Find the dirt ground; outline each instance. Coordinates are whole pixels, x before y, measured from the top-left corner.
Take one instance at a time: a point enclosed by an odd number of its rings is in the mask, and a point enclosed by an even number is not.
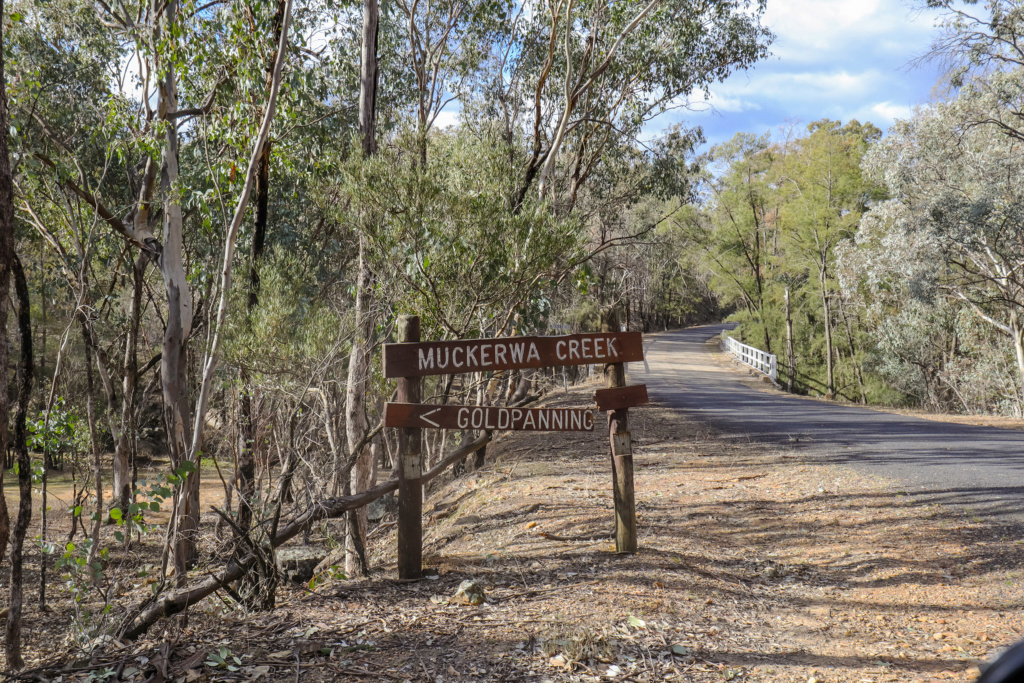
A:
[[[475,473],[437,484],[425,500],[425,565],[437,574],[407,585],[394,580],[394,534],[388,516],[371,536],[376,573],[366,580],[321,577],[314,590],[295,585],[279,588],[277,610],[246,615],[221,594],[193,608],[188,618],[163,621],[138,643],[109,643],[105,654],[78,658],[67,631],[70,603],[58,584],[51,588],[53,612],[41,614],[30,599],[26,619],[26,644],[31,666],[50,663],[40,674],[43,680],[213,681],[218,680],[329,681],[791,681],[795,682],[972,681],[980,663],[1024,634],[1021,571],[1022,535],[904,494],[896,483],[862,477],[840,467],[809,466],[800,455],[718,435],[658,405],[631,411],[641,552],[633,556],[616,556],[612,540],[554,540],[607,534],[612,528],[610,463],[601,433],[506,434],[488,449],[493,462]],[[478,582],[488,599],[478,607],[448,601],[463,580]],[[585,406],[594,386],[554,395],[545,405]],[[133,586],[124,606],[143,598],[145,579],[125,579]],[[314,544],[333,530],[325,527],[311,537]]]

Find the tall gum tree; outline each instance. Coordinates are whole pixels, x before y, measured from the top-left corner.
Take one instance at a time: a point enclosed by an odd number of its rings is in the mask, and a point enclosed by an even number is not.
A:
[[[740,299],[750,319],[762,332],[762,338],[751,343],[762,344],[765,351],[772,353],[772,339],[766,319],[771,262],[777,252],[778,202],[768,174],[779,159],[781,150],[771,144],[768,136],[755,137],[749,134],[737,134],[733,139],[712,149],[708,163],[722,169],[722,174],[706,183],[710,201],[710,221],[704,223],[700,214],[690,213],[690,234],[706,254],[720,290]]]
[[[782,196],[780,226],[788,260],[798,267],[806,267],[815,281],[822,313],[826,373],[825,396],[832,399],[836,394],[834,326],[837,322],[833,304],[836,288],[834,267],[836,246],[854,235],[857,224],[873,195],[874,187],[861,176],[860,163],[867,146],[882,135],[872,124],[861,124],[855,120],[843,126],[839,122],[824,120],[808,125],[809,136],[794,139],[778,170],[777,180]],[[860,378],[859,367],[854,367],[855,375]]]
[[[224,254],[228,273],[222,268],[219,289],[221,299],[216,320],[207,326],[208,339],[196,412],[191,409],[187,362],[194,329],[193,296],[186,273],[182,198],[189,184],[180,174],[180,127],[184,121],[207,116],[226,77],[215,78],[197,99],[197,106],[180,107],[178,69],[195,65],[180,57],[185,45],[204,44],[193,32],[211,29],[195,13],[195,3],[185,2],[188,11],[182,19],[180,2],[166,3],[139,2],[129,8],[124,3],[100,8],[102,24],[115,35],[127,38],[138,57],[140,87],[145,94],[134,107],[113,110],[119,118],[127,111],[141,112],[131,125],[135,139],[149,142],[131,150],[141,152],[141,161],[127,169],[131,190],[131,210],[125,219],[117,216],[107,203],[106,196],[118,197],[118,193],[100,194],[93,185],[91,172],[76,159],[52,160],[38,148],[32,152],[42,167],[57,170],[62,189],[93,208],[95,214],[119,236],[157,260],[163,282],[166,305],[161,315],[164,331],[160,361],[168,450],[173,468],[192,462],[191,471],[175,500],[174,518],[176,527],[173,557],[180,581],[195,552],[194,532],[198,523],[198,457],[205,420],[195,416],[204,414],[217,358],[220,328],[225,312],[224,298],[230,290],[230,271],[238,229],[248,203],[256,161],[252,160],[241,177],[235,213],[225,228]],[[71,151],[44,121],[38,121],[44,143],[70,157]],[[267,139],[277,89],[271,91],[256,139],[262,145]],[[284,49],[278,45],[274,74],[279,88]],[[161,238],[156,237],[156,221],[162,220]],[[205,306],[207,318],[213,306]],[[129,348],[125,360],[131,363]]]
[[[238,490],[238,508],[236,520],[236,553],[245,552],[249,546],[249,536],[257,509],[255,497],[255,469],[257,437],[257,427],[255,416],[256,386],[244,365],[241,369],[242,391],[240,398],[240,439],[235,478],[235,484]],[[260,276],[259,271],[266,245],[269,214],[271,152],[272,140],[268,137],[263,143],[255,173],[254,188],[255,211],[249,261],[249,278],[246,311],[247,324],[251,324],[254,311],[259,303]],[[273,586],[276,576],[258,576],[256,581],[250,581],[240,592],[254,606],[273,606],[275,598]],[[280,41],[286,7],[285,0],[278,0],[271,25],[274,46]],[[266,89],[269,94],[274,86],[275,51],[266,55]]]
[[[1024,177],[1024,142],[1000,125],[971,125],[971,121],[989,120],[1002,122],[1007,126],[1017,126],[1016,107],[1007,107],[1005,100],[1012,95],[1018,107],[1024,106],[1023,70],[1015,70],[1017,89],[995,96],[987,88],[965,87],[954,100],[919,110],[910,120],[898,122],[867,158],[866,166],[873,177],[885,183],[899,209],[892,227],[931,239],[941,255],[946,276],[939,280],[940,292],[964,305],[980,320],[1007,339],[1017,368],[1019,391],[1015,404],[1018,415],[1024,405],[1024,256],[1020,230],[1024,213],[1024,195],[1019,178]]]
[[[359,493],[372,487],[373,465],[373,449],[365,441],[368,429],[366,413],[371,374],[370,363],[376,317],[372,314],[374,277],[369,254],[370,233],[377,229],[375,216],[369,212],[360,217],[354,315],[354,329],[348,368],[345,397],[345,418],[347,446],[352,465],[346,493]],[[378,0],[363,0],[363,18],[361,38],[359,109],[358,123],[363,158],[370,160],[377,154],[377,109],[379,78],[378,44],[380,33],[380,8]],[[345,566],[347,574],[357,576],[367,572],[365,544],[367,533],[367,513],[365,509],[356,509],[347,513]]]
[[[765,4],[759,0],[638,0],[612,5],[594,0],[538,0],[530,6],[530,18],[512,23],[509,36],[494,42],[496,53],[489,62],[494,72],[482,95],[528,140],[529,152],[517,170],[518,182],[511,204],[518,211],[535,183],[540,200],[553,196],[562,148],[573,140],[575,162],[568,165],[570,198],[611,140],[633,141],[650,119],[670,109],[686,106],[690,97],[739,69],[745,69],[766,55],[773,35],[760,23]]]

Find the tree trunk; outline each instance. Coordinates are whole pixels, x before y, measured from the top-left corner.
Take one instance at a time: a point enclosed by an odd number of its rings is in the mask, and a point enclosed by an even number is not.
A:
[[[229,298],[232,288],[232,271],[237,240],[256,178],[256,172],[261,156],[270,134],[288,46],[288,28],[291,16],[292,0],[285,0],[281,23],[281,35],[272,71],[271,86],[260,125],[245,172],[245,179],[223,242],[223,259],[219,272],[220,286],[215,315],[210,315],[210,337],[203,360],[202,379],[199,386],[187,455],[193,467],[179,496],[179,547],[182,551],[176,554],[176,569],[183,572],[185,564],[194,554],[194,542],[188,537],[195,534],[198,524],[198,502],[199,466],[207,409],[218,364],[221,339],[225,330]],[[177,560],[178,554],[185,561]]]
[[[376,138],[377,100],[379,75],[378,70],[379,6],[378,0],[363,0],[363,17],[360,80],[359,113],[358,119],[364,154],[369,157],[374,155],[377,150]]]
[[[241,442],[234,479],[238,489],[238,507],[235,554],[239,557],[255,544],[264,548],[262,538],[253,538],[251,531],[257,503],[256,498],[255,473],[257,436],[254,415],[256,387],[245,367],[241,369],[242,391],[240,406],[241,417],[240,424]],[[247,304],[248,325],[259,302],[260,275],[259,268],[265,247],[269,204],[269,178],[271,142],[268,138],[263,146],[256,169],[254,187],[256,213],[250,259],[250,276]],[[237,591],[249,609],[272,609],[276,602],[277,575],[273,557],[266,553],[265,561],[257,562],[246,574]],[[279,40],[285,7],[284,0],[279,0],[274,25],[275,42]],[[267,89],[273,88],[273,58],[268,66]]]
[[[15,285],[18,304],[18,324],[21,352],[18,376],[17,412],[15,416],[14,435],[15,448],[24,448],[27,452],[27,415],[34,377],[34,369],[29,295],[27,281],[20,259],[12,249],[10,263]],[[41,562],[40,605],[45,604],[45,562]],[[45,525],[42,538],[45,542]]]
[[[1022,393],[1018,403],[1019,410],[1024,414],[1024,396],[1024,328],[1021,324],[1016,310],[1011,310],[1010,315],[1010,322],[1011,334],[1013,341]]]
[[[164,416],[169,458],[172,468],[179,468],[187,458],[191,439],[187,363],[188,340],[191,333],[193,312],[191,296],[183,266],[183,217],[177,192],[178,164],[178,140],[176,120],[168,117],[168,113],[178,111],[176,75],[173,64],[169,61],[161,66],[164,73],[158,89],[158,111],[166,126],[166,136],[162,159],[161,183],[164,223],[162,251],[159,264],[165,285],[168,307],[161,359],[161,376],[163,388]],[[193,472],[188,473],[178,492],[175,509],[175,536],[172,541],[174,565],[178,581],[184,581],[185,572],[195,559],[199,513],[198,500],[199,467],[196,461]],[[169,36],[173,34],[178,6],[177,0],[168,0],[163,10],[162,30]],[[152,16],[160,14],[156,5]]]
[[[854,336],[842,295],[840,293],[839,300],[839,311],[843,321],[850,348],[850,359],[859,391],[861,403],[866,405],[868,401],[866,391],[861,365],[857,358],[857,349]]]
[[[833,399],[835,395],[834,390],[834,378],[833,355],[831,327],[831,314],[829,297],[826,286],[826,279],[824,271],[821,271],[820,276],[821,295],[822,299],[824,319],[826,350],[826,399]]]
[[[793,344],[793,328],[789,288],[787,287],[784,293],[786,324],[786,344],[788,364],[787,381],[787,391],[793,394],[794,386],[794,380],[796,371],[795,366],[795,356]]]
[[[350,476],[351,493],[358,494],[370,486],[372,474],[371,450],[367,444],[354,452],[366,433],[365,398],[369,384],[370,351],[373,331],[373,322],[370,314],[372,278],[367,250],[367,225],[359,237],[359,256],[354,335],[346,388],[346,435],[350,453],[355,459]],[[364,0],[360,75],[359,124],[364,154],[369,158],[376,154],[377,146],[375,133],[377,116],[379,12],[378,0]],[[347,516],[346,551],[346,571],[349,576],[361,575],[368,569],[365,559],[366,509],[352,510]]]
[[[8,142],[9,123],[3,50],[3,27],[0,23],[0,333],[5,343],[0,343],[0,376],[6,378],[9,365],[7,338],[7,321],[11,264],[13,257],[14,222],[13,183]],[[31,475],[27,447],[24,442],[17,447],[19,467],[19,488],[20,496],[18,517],[11,546],[11,581],[5,645],[8,669],[15,670],[23,667],[20,638],[23,586],[23,545],[31,514]],[[0,452],[6,455],[8,443],[9,400],[8,391],[0,391]],[[10,527],[6,501],[0,480],[0,557],[6,547]],[[0,0],[0,16],[3,16],[4,1]]]
[[[38,373],[41,378],[47,377],[46,368],[47,334],[47,312],[46,303],[47,297],[45,276],[41,276],[39,284],[41,315],[40,323],[41,335],[39,357],[40,368]],[[40,264],[43,266],[40,270],[45,272],[44,248],[41,240],[40,247]]]
[[[373,280],[366,252],[366,235],[360,235],[357,292],[355,311],[355,333],[349,362],[346,392],[346,432],[348,451],[355,459],[351,472],[351,494],[357,494],[370,488],[372,471],[371,449],[368,444],[359,445],[367,431],[365,398],[369,390],[370,380],[370,352],[374,327],[373,318],[369,310]],[[350,512],[348,516],[346,548],[346,573],[350,576],[357,576],[366,573],[364,540],[366,536],[367,516],[365,507]]]
[[[245,368],[241,371],[243,390],[240,403],[241,418],[240,423],[241,441],[235,478],[239,494],[239,504],[237,522],[239,532],[247,535],[252,523],[255,486],[254,478],[256,437],[253,410],[255,387]],[[255,208],[256,212],[249,268],[249,288],[247,300],[247,312],[250,317],[258,304],[260,284],[259,266],[265,248],[269,201],[269,178],[271,142],[268,138],[261,149],[254,180]],[[278,0],[273,26],[274,43],[279,42],[285,14],[285,0]],[[271,56],[266,65],[266,86],[269,93],[273,86],[275,59]]]
[[[93,342],[88,323],[84,313],[79,313],[80,322],[83,336],[86,371],[86,395],[87,421],[93,457],[94,480],[96,491],[96,503],[92,533],[92,544],[87,561],[91,565],[99,549],[99,539],[103,518],[102,458],[95,418],[95,392],[92,361]]]
[[[126,510],[133,500],[133,443],[135,436],[135,399],[138,377],[137,351],[145,270],[149,261],[149,255],[141,249],[133,265],[133,287],[129,313],[128,327],[123,366],[122,400],[119,432],[117,436],[113,461],[113,506]]]
[[[30,459],[28,454],[26,421],[28,406],[31,395],[33,380],[33,363],[30,309],[27,281],[20,261],[12,249],[10,264],[14,279],[18,302],[18,323],[21,346],[21,353],[19,373],[17,412],[15,418],[14,442],[19,456],[19,487],[23,496],[24,490],[20,475],[23,462],[28,463],[29,477],[31,473]],[[45,556],[40,561],[40,591],[39,596],[40,608],[45,604]],[[23,545],[25,531],[23,528],[21,541]],[[41,536],[45,541],[45,526]],[[19,510],[19,527],[22,519]],[[13,569],[13,551],[12,553],[12,571]],[[6,503],[3,509],[6,513]],[[12,593],[12,606],[14,602]]]
[[[18,480],[20,497],[18,515],[12,538],[10,558],[11,563],[10,584],[10,594],[6,627],[5,647],[8,667],[14,670],[22,668],[24,664],[21,654],[21,630],[23,599],[23,554],[24,542],[32,513],[32,498],[31,465],[27,446],[24,442],[17,445]]]
[[[256,433],[253,412],[253,399],[255,388],[247,371],[243,368],[241,372],[243,388],[240,404],[241,419],[240,424],[241,440],[236,475],[236,483],[239,494],[239,503],[237,521],[239,533],[247,534],[252,524],[255,486],[254,478]],[[250,262],[250,279],[247,308],[250,317],[258,304],[259,288],[259,263],[264,250],[268,212],[269,184],[269,159],[270,147],[269,142],[264,147],[257,170],[255,183],[256,217]]]

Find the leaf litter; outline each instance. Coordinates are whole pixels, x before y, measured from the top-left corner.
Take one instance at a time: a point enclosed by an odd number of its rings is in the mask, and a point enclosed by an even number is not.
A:
[[[903,494],[897,484],[803,458],[799,452],[719,434],[656,404],[631,413],[640,550],[635,556],[617,556],[609,537],[613,522],[608,448],[599,429],[592,434],[503,434],[488,450],[495,461],[479,471],[440,483],[428,493],[424,529],[424,565],[437,573],[411,584],[394,580],[394,527],[386,517],[372,545],[373,576],[351,581],[335,575],[309,588],[282,583],[274,612],[244,613],[225,600],[208,600],[183,618],[164,621],[137,643],[113,643],[83,660],[53,664],[68,647],[52,634],[66,632],[67,613],[27,613],[25,640],[30,664],[43,680],[183,681],[622,681],[776,681],[791,682],[973,681],[980,663],[1022,636],[1021,538],[1013,530]],[[478,584],[487,598],[479,605],[462,605],[452,599],[463,580]],[[548,405],[582,405],[593,386],[562,394]],[[126,603],[142,598],[144,585]]]

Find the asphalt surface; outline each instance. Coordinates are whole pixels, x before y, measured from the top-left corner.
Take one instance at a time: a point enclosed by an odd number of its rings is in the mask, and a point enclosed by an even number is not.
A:
[[[1024,525],[1024,432],[1012,430],[940,422],[764,392],[743,384],[744,374],[714,361],[706,341],[731,326],[722,324],[699,327],[653,336],[645,341],[648,372],[639,363],[629,366],[633,382],[646,382],[652,400],[663,403],[713,427],[721,435],[783,445],[808,458],[846,466],[895,481],[906,492],[927,502],[950,504],[1015,527]]]

